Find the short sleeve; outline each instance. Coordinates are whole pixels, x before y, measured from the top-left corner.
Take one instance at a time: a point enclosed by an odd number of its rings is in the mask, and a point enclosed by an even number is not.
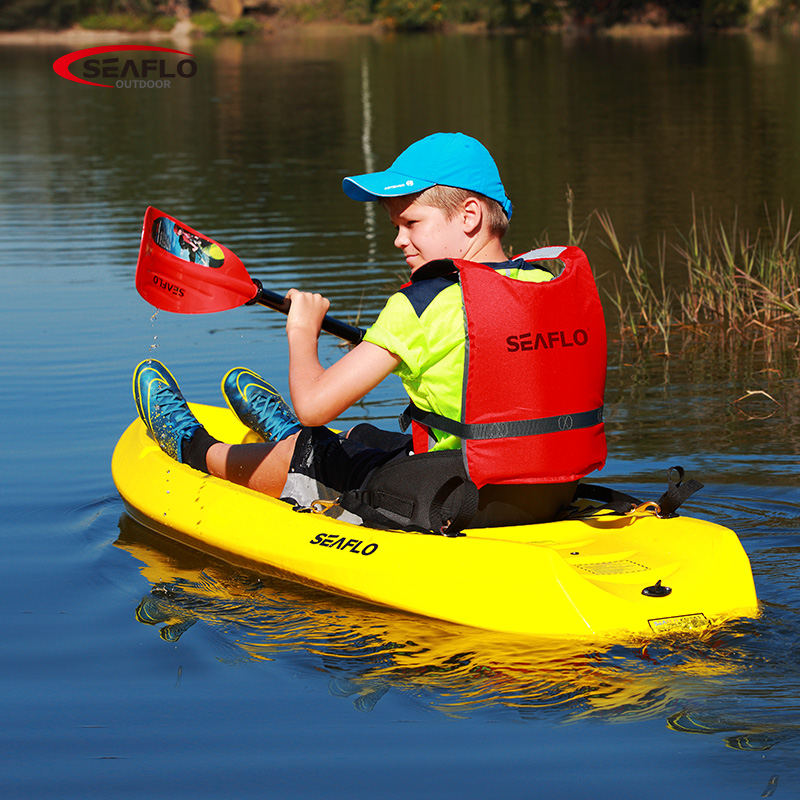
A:
[[[366,332],[364,340],[382,347],[400,358],[402,363],[394,372],[405,378],[416,378],[427,364],[428,356],[427,338],[417,315],[407,297],[401,293],[396,293],[390,297],[374,324]]]

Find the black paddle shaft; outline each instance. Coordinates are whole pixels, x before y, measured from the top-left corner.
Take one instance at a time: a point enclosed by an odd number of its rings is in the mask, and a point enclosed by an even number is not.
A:
[[[365,330],[351,325],[326,314],[321,325],[323,330],[353,344],[357,344],[361,342],[365,334]],[[258,304],[288,314],[291,303],[287,298],[264,288],[259,280],[252,279],[258,290],[256,296],[246,304]]]

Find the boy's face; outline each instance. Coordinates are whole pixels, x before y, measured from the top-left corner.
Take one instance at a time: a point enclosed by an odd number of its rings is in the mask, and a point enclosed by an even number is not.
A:
[[[445,258],[462,258],[471,243],[459,214],[449,218],[442,209],[421,203],[416,199],[404,206],[395,207],[390,210],[390,219],[397,232],[394,245],[402,250],[404,256],[413,273],[416,269],[433,260]]]

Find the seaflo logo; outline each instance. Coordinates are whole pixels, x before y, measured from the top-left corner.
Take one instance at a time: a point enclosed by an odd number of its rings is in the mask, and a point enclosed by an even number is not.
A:
[[[173,49],[143,45],[103,46],[71,52],[57,59],[53,64],[54,71],[63,78],[79,83],[107,88],[171,88],[177,81],[194,77],[197,71],[197,65],[192,54]],[[154,54],[150,56],[143,55],[131,56],[126,54],[142,51]],[[112,80],[104,83],[89,79]],[[172,55],[156,57],[156,53]],[[186,57],[177,60],[176,55]]]
[[[378,544],[373,542],[365,545],[362,539],[348,539],[337,534],[332,534],[318,533],[310,542],[310,544],[323,546],[348,551],[352,553],[368,556],[378,550]]]
[[[165,280],[159,276],[153,275],[152,280],[154,285],[158,288],[168,293],[173,294],[179,297],[183,297],[185,293],[184,289],[177,285]]]
[[[543,349],[566,348],[574,346],[582,346],[588,343],[588,333],[582,329],[577,329],[570,334],[562,330],[532,333],[530,332],[517,335],[507,336],[506,343],[508,352],[517,352]]]

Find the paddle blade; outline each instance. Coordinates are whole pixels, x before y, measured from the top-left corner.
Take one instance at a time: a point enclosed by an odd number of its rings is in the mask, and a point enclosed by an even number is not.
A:
[[[158,309],[178,313],[208,313],[221,311],[241,306],[254,298],[258,290],[241,261],[232,251],[167,214],[149,206],[145,215],[136,273],[136,287],[141,296]]]

